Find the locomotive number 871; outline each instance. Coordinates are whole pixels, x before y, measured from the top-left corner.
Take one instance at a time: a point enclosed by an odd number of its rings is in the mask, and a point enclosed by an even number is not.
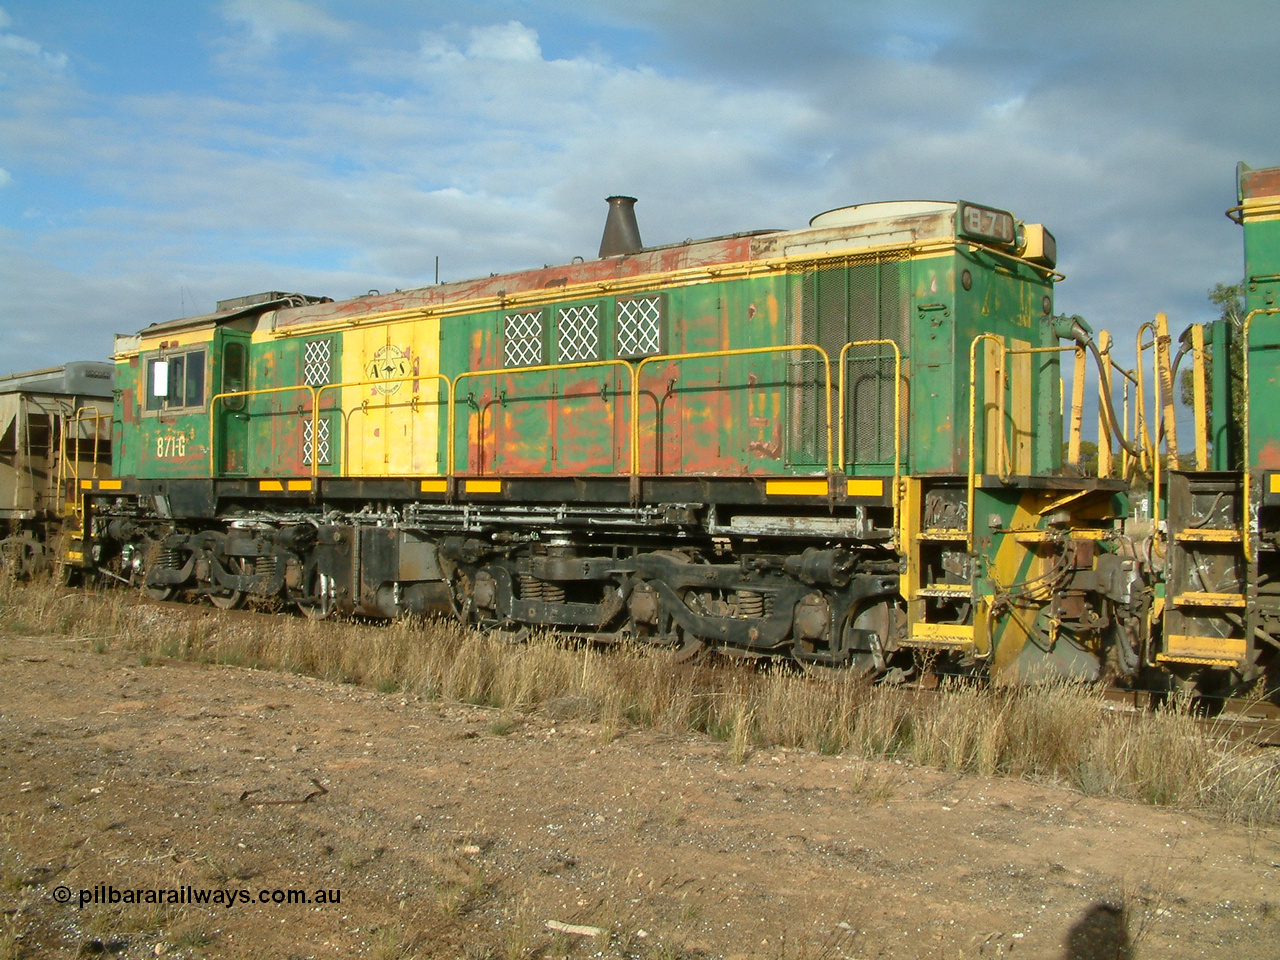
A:
[[[1105,338],[1053,319],[1056,248],[1050,232],[1002,210],[965,202],[874,203],[828,211],[800,230],[758,231],[655,247],[641,245],[631,198],[613,197],[598,259],[340,302],[276,292],[219,303],[216,314],[161,323],[117,339],[112,480],[85,480],[84,564],[141,585],[151,596],[201,595],[224,607],[255,598],[284,598],[312,616],[438,614],[517,635],[535,626],[603,640],[636,639],[691,652],[707,647],[885,672],[908,669],[920,650],[956,667],[1015,677],[1135,672],[1142,658],[1147,593],[1121,532],[1124,482],[1110,476],[1110,443],[1101,478],[1077,476],[1063,461],[1062,356],[1076,363],[1066,449],[1078,451],[1087,346],[1107,364]]]

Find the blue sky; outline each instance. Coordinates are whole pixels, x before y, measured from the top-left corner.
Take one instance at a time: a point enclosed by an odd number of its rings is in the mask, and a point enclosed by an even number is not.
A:
[[[643,239],[654,244],[765,227],[796,227],[831,206],[885,199],[973,199],[1046,223],[1060,242],[1059,307],[1131,340],[1137,325],[1163,309],[1176,329],[1214,316],[1204,291],[1242,275],[1240,230],[1221,215],[1234,201],[1234,164],[1280,165],[1273,92],[1280,87],[1280,21],[1273,2],[1066,3],[1044,8],[1002,0],[974,3],[724,0],[459,2],[303,0],[0,0],[0,374],[109,353],[112,334],[211,310],[217,300],[273,289],[341,297],[430,283],[438,255],[444,280],[594,256],[609,193],[635,194]]]

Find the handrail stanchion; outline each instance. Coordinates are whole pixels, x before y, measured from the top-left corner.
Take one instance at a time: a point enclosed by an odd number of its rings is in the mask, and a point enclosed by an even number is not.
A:
[[[1112,385],[1110,352],[1112,347],[1112,338],[1108,331],[1100,330],[1097,337],[1098,353],[1103,361],[1099,369],[1098,388],[1099,393],[1098,432],[1098,477],[1111,477],[1114,471],[1114,461],[1111,440],[1111,422],[1107,416],[1105,406],[1111,398]]]
[[[839,354],[838,386],[837,393],[838,416],[837,420],[838,468],[843,475],[848,467],[845,455],[845,412],[847,404],[846,389],[846,367],[848,351],[854,346],[891,346],[894,357],[894,463],[892,509],[893,539],[891,544],[895,549],[899,544],[899,531],[901,488],[901,351],[896,341],[889,338],[846,342]],[[868,359],[881,360],[880,356]]]
[[[357,381],[328,383],[315,388],[315,400],[312,413],[312,433],[313,453],[311,467],[312,479],[318,479],[319,456],[315,455],[318,450],[320,403],[321,394],[328,390],[338,390],[351,387],[376,386],[428,380],[438,383],[442,382],[451,389],[452,381],[447,375],[440,373],[427,373],[394,378],[376,378]],[[345,446],[339,462],[339,474],[346,476],[346,469]],[[446,430],[450,427],[448,416],[446,414]],[[446,469],[445,476],[450,478],[453,474]],[[339,402],[338,412],[342,412],[341,402]],[[446,451],[450,448],[447,441]],[[440,458],[437,452],[437,463]]]
[[[299,384],[286,386],[238,391],[229,391],[216,394],[210,399],[209,410],[209,475],[211,479],[216,479],[218,475],[215,458],[216,452],[216,433],[215,412],[218,401],[234,397],[245,397],[295,391],[308,391],[312,396],[312,407],[314,412],[316,388],[306,384]]]
[[[1191,328],[1193,372],[1192,370],[1196,468],[1199,472],[1208,470],[1207,387],[1205,365],[1206,358],[1204,328],[1203,324],[1191,324]]]
[[[453,435],[455,429],[454,416],[457,387],[464,379],[488,376],[603,368],[623,368],[634,378],[633,366],[629,361],[618,359],[595,361],[584,361],[571,363],[499,368],[461,372],[452,382],[449,391],[449,438],[448,451],[450,472],[449,476],[454,476],[456,469]]]
[[[817,353],[823,361],[825,373],[826,443],[826,461],[828,478],[833,473],[833,461],[832,387],[829,356],[823,348],[814,344],[793,344],[772,346],[649,356],[640,361],[635,367],[632,385],[632,459],[633,481],[639,477],[639,391],[640,373],[645,366],[651,363],[752,355],[773,353],[778,354],[802,351],[812,351]]]

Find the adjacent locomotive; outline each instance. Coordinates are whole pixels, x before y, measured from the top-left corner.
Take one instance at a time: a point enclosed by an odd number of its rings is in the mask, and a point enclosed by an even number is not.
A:
[[[1190,345],[1194,383],[1195,455],[1179,458],[1176,445],[1165,450],[1172,466],[1166,489],[1158,492],[1167,502],[1167,558],[1162,616],[1157,623],[1155,662],[1199,687],[1227,691],[1269,675],[1273,690],[1280,661],[1280,419],[1280,167],[1253,170],[1242,164],[1237,171],[1238,204],[1227,212],[1245,231],[1244,315],[1190,328],[1182,339]]]
[[[160,598],[186,592],[228,607],[252,598],[289,600],[311,616],[439,614],[515,635],[540,627],[601,640],[644,640],[691,653],[707,647],[885,672],[908,669],[922,651],[952,667],[1012,677],[1136,672],[1142,660],[1149,594],[1121,533],[1125,482],[1064,468],[1062,447],[1078,452],[1087,329],[1054,320],[1055,249],[1052,234],[1003,210],[966,202],[875,203],[828,211],[802,229],[758,231],[655,247],[641,246],[631,198],[614,197],[598,259],[342,301],[275,293],[220,303],[216,314],[161,323],[117,340],[112,479],[81,481],[88,521],[72,555]],[[1064,439],[1061,352],[1076,357],[1072,416]]]

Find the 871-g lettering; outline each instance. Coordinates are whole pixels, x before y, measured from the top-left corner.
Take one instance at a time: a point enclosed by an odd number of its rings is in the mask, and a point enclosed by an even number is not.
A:
[[[180,458],[185,456],[186,446],[186,437],[183,433],[160,436],[156,437],[156,449],[155,454],[157,459]]]

